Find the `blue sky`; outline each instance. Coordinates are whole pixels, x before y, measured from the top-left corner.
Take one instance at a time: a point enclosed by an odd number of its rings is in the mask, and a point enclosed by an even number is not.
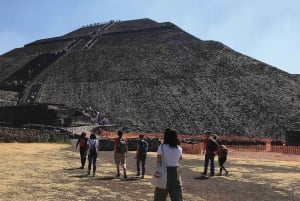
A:
[[[264,62],[289,73],[300,74],[300,0],[253,0],[249,1],[235,0],[0,0],[0,55],[8,51],[39,39],[54,37],[63,35],[76,29],[88,24],[106,22],[110,20],[121,20],[121,21],[144,18],[149,18],[158,22],[171,22],[193,35],[202,40],[214,40],[222,43],[239,52]]]

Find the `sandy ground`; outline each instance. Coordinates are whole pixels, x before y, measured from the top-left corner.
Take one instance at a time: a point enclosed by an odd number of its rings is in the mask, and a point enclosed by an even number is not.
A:
[[[66,144],[61,144],[33,143],[29,144],[21,143],[0,143],[1,147],[0,186],[0,200],[18,201],[51,200],[61,200],[65,201],[76,200],[127,201],[152,201],[154,189],[150,183],[151,175],[154,169],[155,161],[155,153],[148,153],[146,175],[145,179],[141,179],[135,176],[135,167],[134,152],[130,152],[128,156],[128,181],[114,177],[116,171],[113,162],[113,152],[100,152],[97,163],[98,167],[96,177],[86,176],[86,170],[79,169],[80,165],[79,152],[75,150],[74,145]],[[233,152],[226,165],[230,172],[228,176],[220,176],[210,177],[203,179],[195,179],[203,169],[203,155],[184,155],[180,170],[182,175],[184,199],[187,201],[208,201],[212,200],[233,201],[275,201],[300,200],[300,165],[299,161],[288,161],[278,157],[274,160],[266,159],[259,157],[260,153],[249,154],[239,158]],[[256,154],[257,157],[249,157]]]

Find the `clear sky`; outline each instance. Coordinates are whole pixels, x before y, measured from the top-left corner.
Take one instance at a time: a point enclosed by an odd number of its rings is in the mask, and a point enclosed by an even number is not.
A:
[[[22,47],[26,44],[34,41],[40,39],[60,36],[86,25],[94,23],[102,23],[111,20],[119,20],[123,21],[144,18],[149,18],[158,22],[171,22],[193,35],[202,40],[213,40],[218,41],[241,53],[259,60],[292,74],[300,74],[300,0],[186,0],[0,0],[0,55],[15,48]]]

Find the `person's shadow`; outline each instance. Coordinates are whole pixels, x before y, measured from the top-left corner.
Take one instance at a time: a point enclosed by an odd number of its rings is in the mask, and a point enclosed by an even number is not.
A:
[[[205,180],[209,179],[209,177],[207,176],[203,176],[205,175],[202,176],[194,177],[194,179]]]
[[[109,180],[118,179],[116,177],[110,176],[105,176],[97,177],[96,175],[96,180]]]
[[[72,175],[69,177],[78,178],[84,178],[89,176],[86,174],[82,174],[80,175]]]
[[[96,180],[109,180],[118,179],[124,181],[134,181],[139,180],[142,178],[136,177],[129,177],[126,179],[118,177],[108,176],[104,176],[100,177],[96,177]]]
[[[70,171],[79,170],[84,170],[80,167],[71,167],[69,168],[63,168],[64,171]],[[87,173],[82,174],[70,175],[69,177],[79,178],[83,178],[88,176]],[[79,171],[75,171],[77,172]]]
[[[72,171],[70,170],[74,170],[83,169],[81,167],[74,167],[70,168],[63,168],[63,170]]]

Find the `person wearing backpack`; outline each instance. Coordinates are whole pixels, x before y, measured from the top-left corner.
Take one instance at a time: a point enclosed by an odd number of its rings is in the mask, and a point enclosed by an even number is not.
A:
[[[147,155],[148,149],[148,142],[144,140],[144,135],[139,135],[139,139],[137,145],[137,149],[135,159],[136,159],[137,171],[137,175],[135,176],[140,176],[140,162],[142,166],[142,174],[141,178],[144,179],[145,169],[145,163]]]
[[[90,140],[89,138],[87,142],[88,148],[88,170],[87,174],[90,175],[91,167],[93,163],[93,177],[95,177],[96,167],[97,158],[98,152],[100,149],[99,145],[99,141],[96,138],[96,136],[93,132],[90,136]]]
[[[225,145],[223,145],[222,141],[217,142],[219,143],[218,147],[216,152],[218,156],[218,160],[220,169],[220,171],[218,175],[219,176],[223,175],[222,174],[222,170],[226,171],[225,172],[226,177],[227,176],[229,172],[228,172],[224,166],[224,162],[225,163],[227,159],[228,149]]]
[[[208,137],[211,135],[210,132],[207,132],[207,137],[204,142],[205,145],[204,150],[205,155],[204,170],[202,174],[202,176],[205,176],[207,173],[208,165],[210,161],[210,176],[214,176],[215,174],[215,170],[214,161],[215,153],[217,149],[218,145],[217,140],[217,135],[212,136],[214,137]]]
[[[76,147],[76,151],[79,144],[80,146],[80,151],[81,165],[81,169],[84,169],[85,164],[86,160],[87,148],[87,141],[88,139],[86,137],[86,133],[84,132],[82,132],[77,142]]]
[[[123,139],[123,133],[120,129],[117,134],[118,134],[118,137],[115,139],[114,144],[114,158],[117,170],[117,177],[120,177],[120,172],[119,165],[122,164],[123,168],[124,177],[125,181],[127,179],[126,168],[126,161],[128,148],[127,141],[124,137]]]

